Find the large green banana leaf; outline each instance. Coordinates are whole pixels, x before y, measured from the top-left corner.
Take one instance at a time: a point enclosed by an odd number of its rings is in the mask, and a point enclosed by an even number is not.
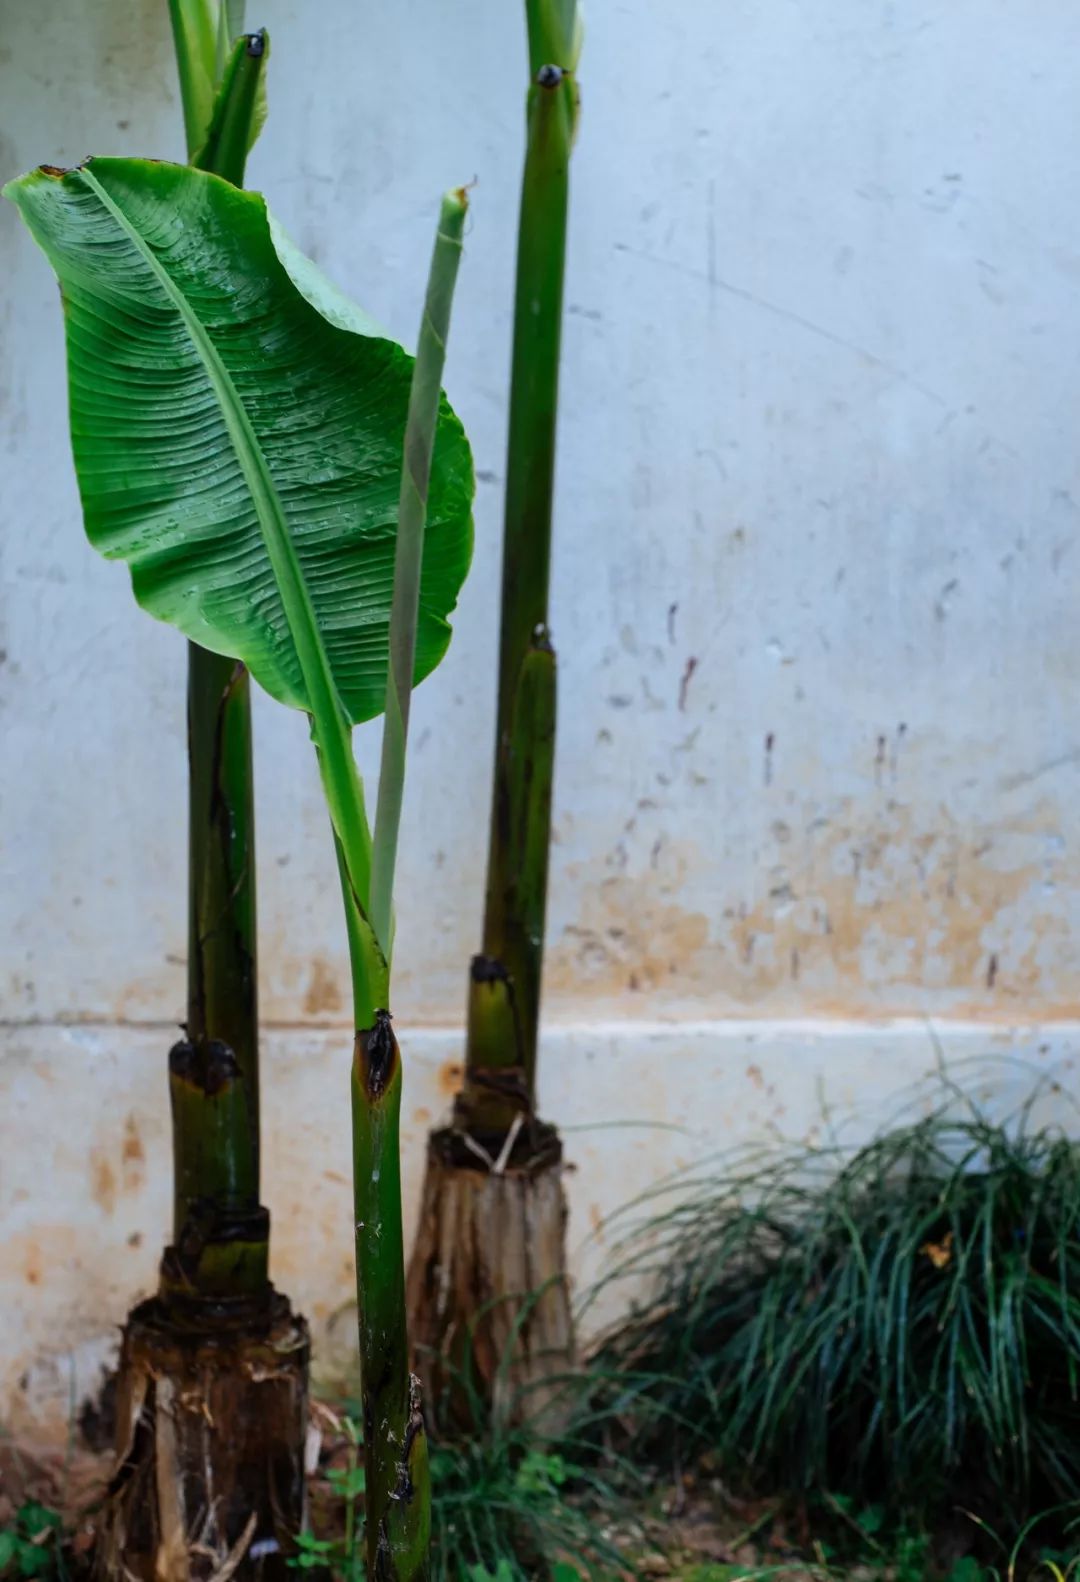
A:
[[[5,188],[60,278],[66,320],[72,441],[88,537],[101,554],[127,562],[139,604],[208,649],[238,657],[272,696],[299,709],[312,709],[298,639],[321,645],[341,708],[351,724],[373,716],[384,706],[400,468],[412,359],[304,260],[271,220],[262,198],[188,167],[139,160],[95,159],[71,172],[42,167]],[[462,427],[444,400],[436,439],[421,586],[415,679],[436,666],[450,640],[448,622],[471,554],[472,461]]]

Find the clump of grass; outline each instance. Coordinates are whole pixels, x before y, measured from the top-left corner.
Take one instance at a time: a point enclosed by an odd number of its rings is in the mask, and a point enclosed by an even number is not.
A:
[[[932,1516],[959,1503],[1022,1523],[1033,1509],[1080,1496],[1080,1146],[1055,1129],[1033,1127],[1030,1104],[1005,1124],[996,1123],[969,1102],[957,1114],[954,1103],[917,1122],[886,1132],[856,1153],[810,1148],[744,1168],[695,1190],[645,1226],[627,1251],[626,1269],[653,1273],[653,1297],[603,1342],[593,1362],[620,1398],[636,1458],[671,1468],[708,1451],[726,1479],[760,1490],[828,1491]]]

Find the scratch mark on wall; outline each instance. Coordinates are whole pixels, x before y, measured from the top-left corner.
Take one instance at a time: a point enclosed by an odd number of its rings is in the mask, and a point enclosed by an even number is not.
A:
[[[685,712],[689,685],[699,662],[696,656],[692,655],[687,658],[679,685],[678,704],[679,710]]]
[[[1080,763],[1080,748],[1074,748],[1029,770],[1002,777],[998,782],[1000,790],[1010,792],[1032,783],[1044,776],[1065,767]]]
[[[710,288],[722,291],[800,328],[868,362],[942,409],[949,408],[949,402],[938,392],[924,384],[903,368],[858,343],[843,336],[793,310],[723,278],[711,279],[710,274],[680,261],[666,258],[621,242],[615,242],[615,250],[688,277],[704,281]]]

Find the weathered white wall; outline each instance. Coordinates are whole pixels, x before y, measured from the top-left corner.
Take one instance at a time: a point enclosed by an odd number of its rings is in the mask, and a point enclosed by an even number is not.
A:
[[[583,76],[585,112],[575,158],[553,606],[563,683],[543,1081],[545,1111],[569,1129],[574,1244],[583,1278],[597,1267],[594,1222],[642,1183],[717,1146],[770,1130],[805,1136],[827,1106],[865,1130],[937,1057],[1005,1048],[1069,1079],[1080,1023],[1074,969],[1080,893],[1077,425],[1080,204],[1075,171],[1080,14],[1069,0],[671,0],[592,0]],[[22,1420],[81,1387],[133,1294],[149,1286],[165,1226],[168,1171],[163,1061],[184,997],[183,647],[133,608],[124,576],[84,546],[65,434],[61,323],[49,271],[4,205],[0,218],[2,298],[0,977],[0,1415]],[[417,1188],[423,1134],[452,1091],[467,960],[478,939],[491,726],[499,520],[524,60],[520,7],[511,1],[250,0],[272,32],[271,121],[249,170],[299,243],[382,321],[411,338],[439,190],[478,177],[446,383],[473,437],[480,474],[476,560],[446,665],[418,694],[401,889],[396,1012],[409,1054],[407,1192]],[[346,966],[329,841],[303,722],[268,705],[257,713],[263,1011],[268,1025],[267,1130],[277,1278],[326,1326],[349,1292],[349,1217],[345,1182]],[[99,152],[182,153],[165,5],[0,0],[0,174]],[[1003,1104],[1028,1078],[1009,1064],[993,1079]]]

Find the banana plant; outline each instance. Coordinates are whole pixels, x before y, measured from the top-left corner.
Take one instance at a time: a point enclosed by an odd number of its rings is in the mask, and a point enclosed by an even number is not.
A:
[[[463,1113],[480,1132],[505,1133],[519,1116],[533,1112],[551,821],[557,670],[548,625],[556,428],[570,156],[579,108],[576,72],[583,34],[575,0],[526,0],[531,79],[527,104],[527,137],[519,222],[504,522],[502,590],[494,776],[482,949],[471,970]]]
[[[464,192],[449,194],[443,204],[416,362],[299,254],[257,196],[193,168],[138,160],[93,159],[75,170],[41,167],[6,188],[60,280],[66,325],[72,441],[88,539],[103,555],[127,563],[137,603],[207,651],[241,663],[272,698],[307,713],[330,817],[350,951],[355,1031],[352,1071],[355,1226],[366,1470],[368,1571],[371,1578],[405,1582],[424,1576],[430,1524],[426,1440],[418,1387],[408,1371],[398,1137],[402,1063],[390,1016],[391,898],[411,686],[435,668],[450,640],[449,621],[472,551],[473,463],[463,428],[440,393],[441,360],[466,208]],[[352,728],[388,708],[379,810],[373,839],[351,744]]]
[[[173,1240],[163,1259],[161,1290],[166,1304],[213,1328],[216,1305],[223,1299],[264,1309],[268,1300],[269,1215],[260,1202],[260,1128],[254,814],[250,683],[244,666],[193,641],[188,647],[189,873],[186,1037],[170,1052],[169,1071],[173,1132],[174,1190]],[[241,187],[247,155],[267,117],[265,69],[269,46],[265,31],[245,36],[243,0],[169,0],[189,161]]]
[[[525,0],[530,68],[526,115],[526,147],[519,220],[509,415],[495,752],[482,944],[469,976],[465,1072],[451,1127],[431,1134],[418,1235],[408,1276],[412,1310],[429,1396],[448,1395],[447,1416],[471,1421],[470,1395],[497,1406],[500,1393],[536,1411],[550,1381],[567,1370],[573,1355],[572,1329],[563,1269],[565,1207],[559,1176],[563,1148],[555,1130],[536,1116],[536,1070],[550,842],[556,711],[556,662],[548,624],[557,405],[570,160],[579,111],[577,68],[583,33],[576,0]],[[466,1364],[476,1387],[455,1405],[456,1384]]]

